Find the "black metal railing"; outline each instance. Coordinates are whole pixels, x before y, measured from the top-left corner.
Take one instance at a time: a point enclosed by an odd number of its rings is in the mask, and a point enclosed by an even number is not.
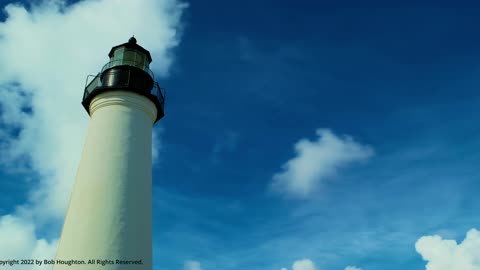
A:
[[[92,93],[93,92],[97,89],[108,88],[108,85],[107,87],[102,83],[101,76],[102,73],[99,73],[96,75],[89,75],[87,76],[85,88],[83,97],[83,101],[87,100]],[[157,100],[159,105],[160,105],[162,110],[163,112],[165,101],[165,90],[159,86],[158,82],[154,82],[152,88],[149,92],[149,94]],[[109,69],[105,67],[102,71],[102,72],[106,69]],[[131,89],[131,90],[135,92],[135,89]],[[143,95],[146,93],[140,93]]]
[[[152,89],[151,94],[155,96],[158,100],[161,105],[162,109],[164,109],[165,102],[166,96],[166,91],[165,89],[160,87],[158,83],[159,82],[154,82],[154,85]]]
[[[86,81],[85,92],[84,90],[83,100],[85,100],[95,88],[99,87],[102,85],[100,79],[100,74],[102,73],[100,73],[95,76],[96,75],[88,75]],[[89,79],[94,78],[91,80]]]

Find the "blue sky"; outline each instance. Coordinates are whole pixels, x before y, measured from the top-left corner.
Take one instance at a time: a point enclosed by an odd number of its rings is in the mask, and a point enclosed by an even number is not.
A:
[[[197,262],[203,270],[269,269],[279,270],[283,267],[295,270],[312,269],[292,266],[295,261],[309,259],[317,269],[344,269],[349,265],[366,270],[425,269],[427,252],[415,245],[421,237],[433,235],[462,242],[468,230],[478,227],[480,220],[474,208],[479,204],[480,127],[477,115],[480,102],[480,49],[478,8],[445,8],[422,4],[388,8],[378,3],[361,7],[354,2],[337,6],[308,1],[300,4],[289,1],[214,1],[191,2],[183,11],[178,27],[181,32],[178,45],[168,49],[168,74],[156,77],[167,92],[166,115],[155,127],[159,140],[159,155],[153,170],[154,269],[188,269],[188,262]],[[0,215],[8,215],[25,202],[39,178],[34,166],[12,169],[8,161],[3,161],[0,177]],[[58,236],[61,223],[53,219],[36,225],[36,235],[50,241]],[[98,64],[107,61],[106,54],[118,41],[113,39],[99,54]],[[3,122],[1,127],[12,137],[12,126]],[[291,187],[298,184],[307,189],[299,195]],[[456,268],[453,259],[449,268],[436,267],[431,269],[464,269],[462,264]],[[469,254],[472,267],[480,267],[474,260],[479,253]],[[144,36],[156,28],[145,23]],[[77,90],[79,113],[82,88],[80,83]],[[162,63],[163,59],[152,52],[154,63]],[[281,182],[282,189],[273,188],[276,179]],[[153,66],[154,72],[161,74],[164,68]],[[325,141],[329,133],[336,147]],[[85,74],[77,74],[81,82]]]
[[[479,220],[473,214],[473,207],[477,204],[479,144],[475,113],[478,106],[479,41],[476,29],[478,9],[445,9],[433,7],[375,8],[326,7],[312,3],[299,5],[286,2],[253,2],[223,3],[219,1],[205,6],[193,2],[187,12],[185,32],[182,43],[176,51],[176,60],[171,77],[163,82],[168,91],[167,117],[160,123],[165,129],[162,167],[155,171],[158,188],[179,193],[195,206],[198,200],[202,202],[196,212],[207,218],[191,217],[181,211],[170,220],[172,228],[187,226],[178,232],[192,236],[181,246],[188,246],[193,258],[205,260],[205,269],[218,267],[224,255],[232,265],[232,269],[248,268],[259,269],[278,268],[298,258],[309,257],[324,269],[340,269],[343,264],[356,264],[365,269],[424,269],[425,264],[413,246],[420,236],[445,230],[452,234],[447,236],[461,240],[468,229],[476,226]],[[291,200],[269,195],[266,190],[273,174],[293,155],[293,144],[301,138],[314,138],[316,128],[329,128],[339,134],[347,134],[375,149],[375,155],[367,163],[347,168],[321,187],[321,193],[306,200]],[[214,146],[227,140],[229,132],[236,133],[234,150],[220,151],[217,164],[211,162]],[[207,256],[202,240],[214,246]],[[172,249],[165,259],[176,257],[177,252]],[[163,226],[161,210],[158,214],[158,226]],[[221,208],[233,204],[237,212]],[[159,233],[160,239],[173,240]],[[352,241],[360,241],[357,247]]]

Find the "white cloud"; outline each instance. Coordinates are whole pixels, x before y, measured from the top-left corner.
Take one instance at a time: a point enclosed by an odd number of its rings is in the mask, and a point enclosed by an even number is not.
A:
[[[293,263],[292,268],[294,270],[315,270],[316,268],[314,264],[311,260],[307,259],[301,259],[303,260],[298,260]]]
[[[438,235],[421,237],[415,244],[416,251],[422,256],[424,260],[428,262],[426,266],[426,270],[449,270],[453,269],[458,270],[480,270],[480,230],[472,229],[467,232],[466,238],[459,244],[454,240],[450,240],[444,239]]]
[[[315,270],[317,269],[313,261],[309,259],[305,258],[304,259],[295,261],[292,266],[292,270]],[[349,266],[345,267],[345,270],[362,270],[362,269],[355,266]],[[284,267],[280,269],[282,270],[286,270],[288,269]]]
[[[50,242],[44,239],[37,239],[35,232],[35,226],[28,220],[10,215],[0,217],[0,248],[3,258],[18,259],[22,258],[43,260],[53,258],[57,244],[55,240]],[[24,266],[20,266],[16,265],[14,269],[29,269],[32,267]],[[34,269],[50,269],[51,267],[45,266],[37,267]]]
[[[188,260],[184,262],[184,270],[202,270],[200,262],[196,261]]]
[[[36,239],[35,234],[45,223],[62,222],[79,160],[88,123],[88,116],[80,104],[86,75],[97,73],[108,60],[107,55],[111,47],[126,42],[133,33],[140,44],[150,51],[154,59],[152,66],[157,75],[166,75],[172,60],[171,49],[179,43],[180,18],[185,5],[176,0],[88,0],[69,5],[57,0],[45,0],[28,10],[20,4],[10,4],[5,7],[7,19],[0,23],[0,125],[3,129],[0,133],[1,163],[5,166],[23,167],[36,173],[39,180],[33,183],[27,201],[10,215],[1,217],[0,243],[8,243],[10,237],[1,231],[23,230],[26,238],[22,248],[10,249],[17,258],[30,258],[33,254],[43,253],[55,245],[55,240]],[[20,129],[20,134],[14,137],[11,131]],[[29,106],[33,113],[25,112]]]
[[[316,133],[319,138],[315,141],[311,141],[307,139],[302,139],[294,145],[296,156],[285,163],[282,167],[283,171],[275,174],[271,185],[272,189],[278,192],[297,197],[307,197],[320,184],[327,178],[335,175],[339,169],[352,163],[366,160],[372,156],[374,152],[371,147],[357,143],[351,137],[347,136],[340,137],[336,135],[331,131],[327,129],[317,129]]]

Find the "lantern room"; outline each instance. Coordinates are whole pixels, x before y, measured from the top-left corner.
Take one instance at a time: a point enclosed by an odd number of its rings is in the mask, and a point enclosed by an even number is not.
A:
[[[133,66],[143,70],[149,73],[149,65],[152,61],[150,53],[142,47],[138,45],[136,39],[133,37],[131,37],[128,42],[117,46],[113,47],[108,55],[110,58],[110,62],[109,62],[111,66],[124,65]]]
[[[157,106],[157,121],[164,116],[164,94],[158,83],[154,81],[154,73],[148,68],[152,60],[149,51],[138,45],[136,40],[133,36],[128,42],[114,47],[110,51],[108,55],[110,60],[101,70],[96,76],[92,75],[88,75],[82,103],[87,112],[90,113],[90,104],[94,97],[99,94],[106,91],[130,91],[146,97],[152,101]]]

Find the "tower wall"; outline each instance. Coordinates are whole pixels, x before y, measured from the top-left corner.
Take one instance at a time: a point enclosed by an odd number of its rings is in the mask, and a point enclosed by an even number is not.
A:
[[[91,119],[76,178],[65,220],[55,260],[54,270],[65,269],[125,269],[152,270],[152,170],[151,165],[152,127],[157,115],[157,110],[153,102],[143,96],[130,92],[117,90],[101,93],[94,98],[90,105]],[[71,265],[59,264],[58,260],[64,261],[75,260],[83,260],[86,264],[90,260],[95,260],[95,264]],[[142,261],[143,264],[117,264],[116,260]],[[98,260],[109,260],[105,266],[97,264]]]

